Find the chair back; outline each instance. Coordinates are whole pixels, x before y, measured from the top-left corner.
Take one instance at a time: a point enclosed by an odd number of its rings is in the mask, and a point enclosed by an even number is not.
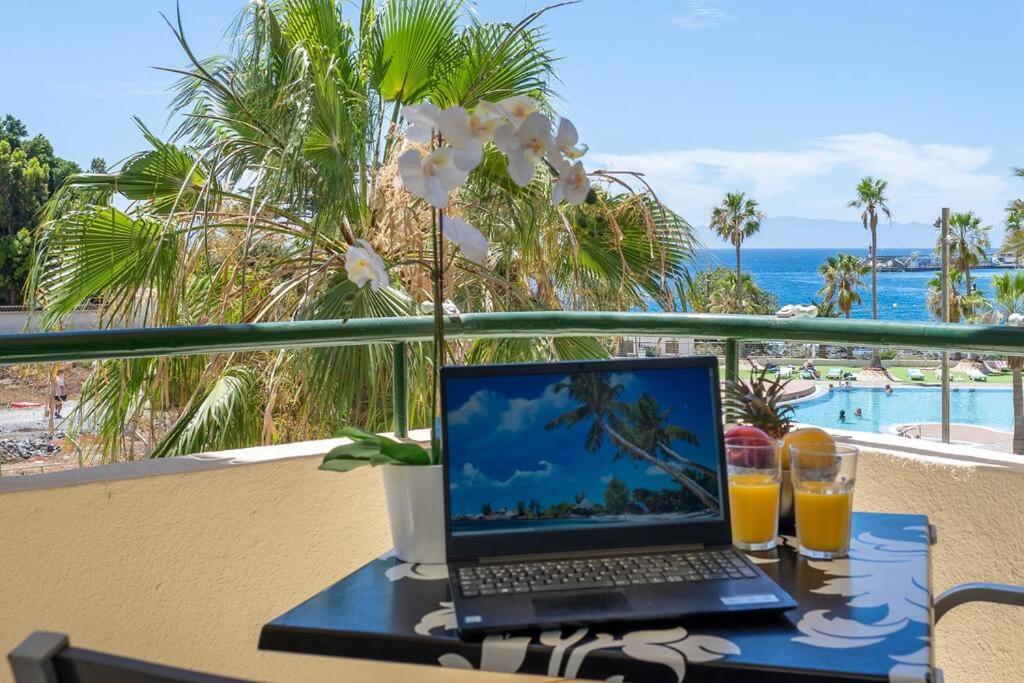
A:
[[[79,648],[71,647],[65,634],[39,631],[31,634],[7,656],[16,683],[247,683],[241,679],[228,678],[171,667]]]

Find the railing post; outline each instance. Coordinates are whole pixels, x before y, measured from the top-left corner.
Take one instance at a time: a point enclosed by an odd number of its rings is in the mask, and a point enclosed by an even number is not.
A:
[[[394,431],[396,436],[401,438],[408,436],[408,381],[407,358],[407,344],[403,342],[393,343],[393,397]]]
[[[739,340],[732,338],[727,338],[725,345],[725,380],[728,382],[735,382],[739,377]]]
[[[730,383],[735,382],[739,377],[739,340],[732,338],[727,338],[725,344],[725,382]],[[723,416],[725,423],[729,424],[733,422],[733,416],[731,411],[727,409]]]
[[[942,279],[941,304],[942,321],[946,323],[950,322],[949,300],[950,296],[950,245],[948,241],[949,232],[950,208],[942,208],[941,215],[941,275]],[[949,354],[947,350],[942,350],[941,355],[942,378],[941,383],[941,439],[943,443],[950,443],[950,401]]]

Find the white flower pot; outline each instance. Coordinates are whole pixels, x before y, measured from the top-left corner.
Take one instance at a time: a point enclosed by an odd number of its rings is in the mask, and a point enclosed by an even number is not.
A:
[[[395,553],[401,560],[412,563],[440,564],[445,562],[445,553],[443,475],[441,465],[417,466],[385,465],[381,468]]]

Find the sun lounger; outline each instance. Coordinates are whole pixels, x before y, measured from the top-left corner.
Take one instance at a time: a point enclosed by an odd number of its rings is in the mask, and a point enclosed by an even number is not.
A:
[[[842,374],[840,368],[836,367],[833,367],[828,369],[826,376],[829,379],[840,379]]]
[[[987,381],[987,376],[979,370],[975,368],[970,368],[968,371],[968,376],[970,380],[975,381]]]
[[[922,381],[925,379],[923,373],[920,369],[916,368],[909,368],[907,374],[909,379],[913,381]]]
[[[794,369],[793,366],[787,365],[779,368],[779,378],[782,379],[791,378]]]
[[[1005,372],[1009,369],[1007,361],[998,360],[993,361],[984,361],[983,363],[986,369],[991,373],[996,374],[1000,374]]]

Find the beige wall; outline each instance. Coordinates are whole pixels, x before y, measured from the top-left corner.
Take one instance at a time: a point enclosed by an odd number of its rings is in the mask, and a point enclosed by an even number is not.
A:
[[[389,537],[378,471],[364,470],[342,475],[317,471],[317,458],[301,457],[213,469],[0,494],[0,652],[6,653],[32,629],[66,631],[77,645],[223,674],[282,681],[419,681],[504,680],[508,677],[367,662],[261,652],[255,649],[261,625],[387,549]],[[927,513],[940,530],[934,568],[937,590],[968,579],[1024,583],[1024,495],[1024,473],[993,468],[874,454],[862,459],[857,496],[858,509]],[[938,631],[938,661],[952,681],[1018,681],[1024,643],[1024,609],[965,607],[947,615]],[[1,668],[0,681],[9,679],[7,668]]]

